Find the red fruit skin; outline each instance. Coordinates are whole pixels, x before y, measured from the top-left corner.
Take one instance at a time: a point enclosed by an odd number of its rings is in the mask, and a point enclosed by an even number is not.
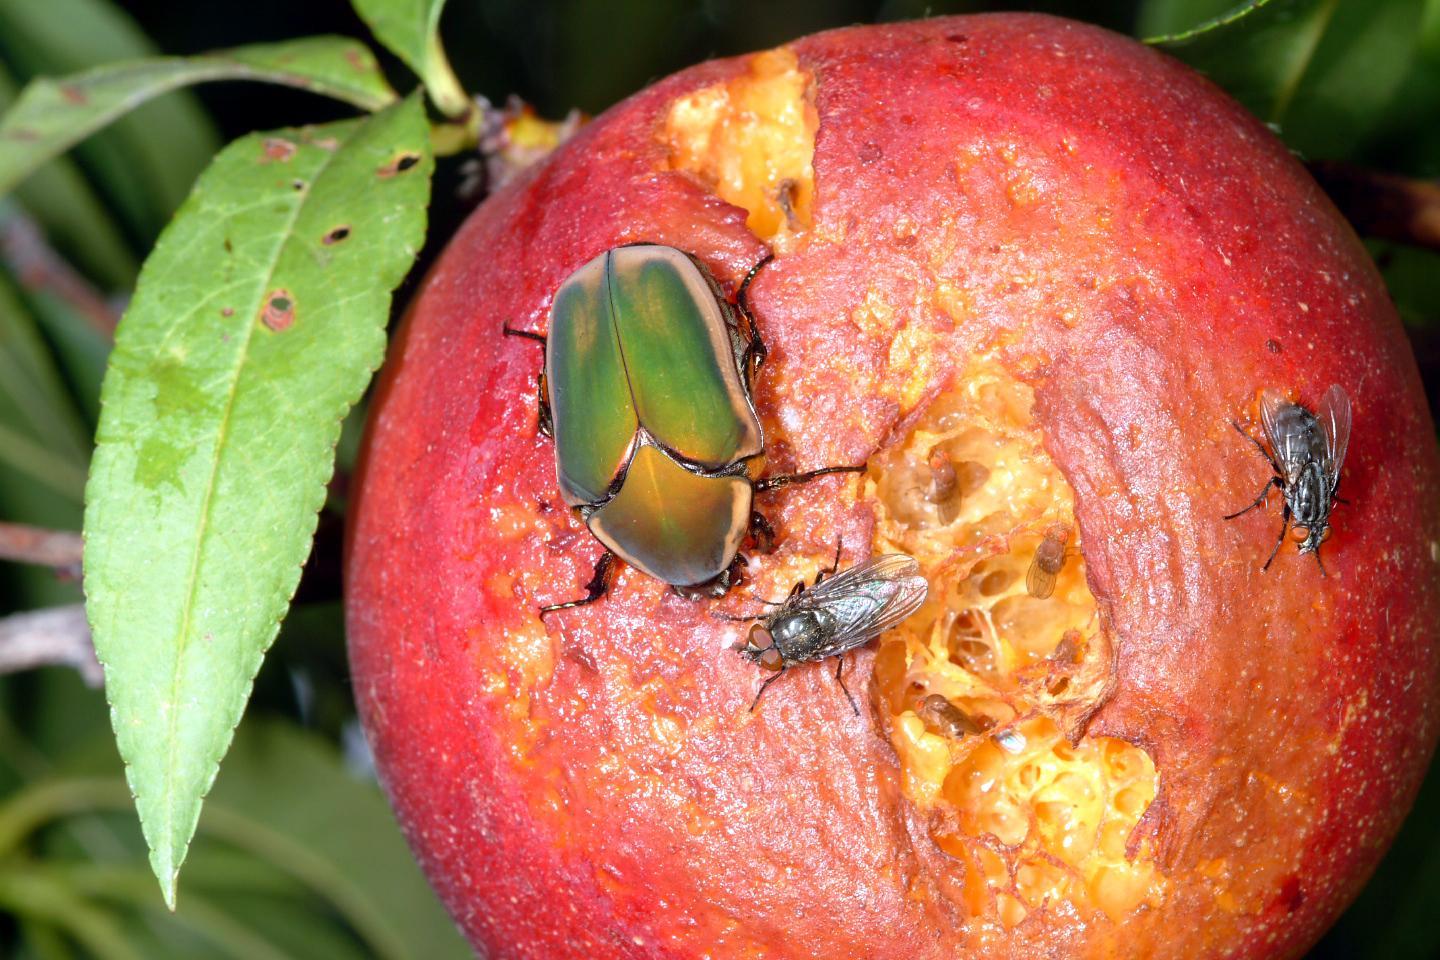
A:
[[[1096,28],[1037,15],[983,15],[826,32],[791,45],[815,85],[814,228],[760,273],[749,296],[772,355],[756,387],[775,471],[861,461],[900,433],[917,383],[931,396],[985,349],[1036,388],[1035,420],[1074,491],[1090,586],[1118,650],[1118,688],[1088,731],[1141,744],[1154,759],[1161,790],[1140,825],[1169,881],[1165,899],[1118,922],[1063,902],[1035,910],[1014,929],[967,915],[957,895],[964,868],[935,847],[901,790],[895,755],[868,711],[855,718],[821,667],[793,671],[749,714],[758,671],[725,648],[736,629],[629,569],[603,604],[538,622],[535,606],[576,596],[600,550],[558,498],[551,443],[535,434],[536,344],[501,336],[501,322],[543,331],[552,293],[567,274],[607,247],[638,241],[671,244],[699,256],[731,289],[766,252],[738,211],[668,164],[658,132],[675,97],[745,73],[748,57],[708,63],[659,82],[616,107],[469,218],[427,279],[392,350],[370,426],[346,561],[349,644],[360,711],[399,820],[427,874],[473,945],[495,957],[1280,957],[1300,955],[1355,895],[1400,825],[1436,739],[1440,463],[1417,372],[1382,282],[1350,229],[1278,140],[1204,79],[1154,51]],[[1322,551],[1329,576],[1289,546],[1261,573],[1279,524],[1278,500],[1229,524],[1219,519],[1253,500],[1270,469],[1229,422],[1254,423],[1257,391],[1278,386],[1313,406],[1331,382],[1351,393],[1355,425],[1333,537]],[[843,481],[829,479],[761,499],[781,535],[776,560],[758,564],[757,595],[784,591],[781,558],[825,555],[840,530],[862,555],[872,516]],[[861,652],[846,676],[863,696],[873,654]],[[964,292],[963,310],[938,307],[940,283]],[[858,320],[868,296],[894,309]]]

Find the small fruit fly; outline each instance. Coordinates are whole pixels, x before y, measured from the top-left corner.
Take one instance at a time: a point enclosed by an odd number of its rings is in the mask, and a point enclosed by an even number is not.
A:
[[[1268,570],[1288,534],[1296,541],[1299,553],[1313,553],[1324,574],[1318,547],[1330,536],[1330,515],[1336,502],[1340,476],[1351,432],[1351,407],[1349,397],[1339,385],[1333,385],[1324,393],[1317,413],[1268,389],[1262,394],[1260,403],[1262,423],[1269,450],[1232,420],[1234,428],[1253,443],[1270,464],[1274,472],[1252,504],[1224,519],[1231,520],[1263,504],[1272,486],[1280,488],[1284,499],[1282,530],[1271,553],[1262,569]]]
[[[844,655],[906,619],[923,604],[929,588],[914,558],[903,554],[888,554],[868,560],[828,577],[823,570],[812,585],[797,584],[788,597],[762,618],[735,618],[755,621],[745,642],[735,647],[745,658],[775,673],[762,683],[750,708],[753,712],[766,688],[790,667],[835,657],[837,661],[836,678],[856,714],[860,713],[841,676]]]
[[[1054,523],[1048,527],[1044,538],[1037,548],[1027,573],[1026,580],[1027,591],[1033,598],[1046,599],[1053,594],[1058,574],[1064,567],[1068,542],[1071,535],[1070,527],[1063,523]]]
[[[944,696],[937,694],[929,694],[917,701],[915,711],[930,732],[945,736],[953,740],[961,740],[964,736],[979,734],[984,729],[979,723],[953,704]]]

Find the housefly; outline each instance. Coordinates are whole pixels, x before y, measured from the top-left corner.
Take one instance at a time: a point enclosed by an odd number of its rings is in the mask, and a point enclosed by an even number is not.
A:
[[[1272,486],[1281,489],[1284,501],[1282,528],[1278,540],[1262,569],[1268,570],[1288,534],[1297,544],[1299,553],[1313,553],[1324,574],[1318,547],[1330,534],[1329,518],[1337,498],[1341,470],[1351,433],[1351,405],[1346,391],[1334,384],[1325,393],[1316,413],[1269,390],[1262,393],[1260,406],[1263,427],[1269,450],[1232,420],[1235,429],[1257,446],[1275,471],[1252,504],[1224,519],[1233,519],[1264,503]]]
[[[836,678],[857,716],[858,709],[841,676],[844,655],[909,617],[924,603],[929,587],[913,557],[901,554],[889,554],[870,559],[831,576],[822,571],[810,587],[801,582],[769,613],[755,620],[745,641],[734,648],[749,660],[774,673],[763,681],[750,708],[753,712],[766,688],[788,668],[833,657],[837,660]]]
[[[1037,548],[1027,572],[1026,581],[1027,593],[1038,599],[1046,599],[1054,593],[1057,577],[1066,562],[1066,550],[1071,532],[1069,527],[1062,523],[1054,523],[1048,528],[1044,538]]]

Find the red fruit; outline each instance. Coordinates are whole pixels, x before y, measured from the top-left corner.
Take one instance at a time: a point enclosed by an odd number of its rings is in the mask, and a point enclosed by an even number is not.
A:
[[[1315,939],[1363,884],[1409,806],[1435,740],[1440,538],[1435,437],[1405,340],[1377,273],[1349,228],[1275,137],[1203,79],[1162,55],[1099,29],[1040,16],[994,15],[832,31],[766,53],[702,65],[660,82],[613,109],[471,217],[425,283],[393,352],[371,425],[348,562],[351,658],[363,716],[400,820],[433,883],[473,943],[499,957],[1293,957]],[[538,620],[536,606],[578,597],[600,549],[556,493],[552,443],[536,435],[537,346],[501,335],[502,322],[543,331],[552,292],[571,271],[608,247],[639,241],[674,245],[699,257],[730,290],[772,248],[748,296],[771,353],[755,389],[774,473],[869,459],[867,477],[833,477],[758,498],[779,532],[775,553],[753,557],[750,582],[721,601],[690,602],[628,568],[602,603]],[[728,649],[745,628],[710,615],[749,612],[825,565],[842,537],[847,561],[899,549],[919,558],[933,589],[926,609],[850,661],[846,680],[867,708],[856,718],[824,665],[794,669],[749,713],[761,672]],[[1269,573],[1260,571],[1280,526],[1279,499],[1228,524],[1271,473],[1230,421],[1256,429],[1257,392],[1276,387],[1313,406],[1332,382],[1350,392],[1356,424],[1325,562],[1330,576],[1287,542]],[[1025,589],[1033,552],[1050,535],[1066,549],[1049,597]]]

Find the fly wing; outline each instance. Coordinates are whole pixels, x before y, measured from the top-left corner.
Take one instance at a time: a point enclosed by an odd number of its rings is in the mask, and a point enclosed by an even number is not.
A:
[[[837,624],[834,634],[816,653],[814,659],[836,656],[863,643],[905,620],[923,604],[928,592],[928,584],[914,559],[901,553],[874,558],[843,571],[800,594],[792,602],[798,607],[824,610]]]
[[[1263,391],[1260,400],[1260,410],[1263,427],[1273,455],[1280,469],[1290,479],[1310,457],[1305,432],[1290,429],[1290,413],[1295,404],[1283,395],[1268,389]]]
[[[1352,418],[1350,400],[1347,393],[1338,385],[1332,385],[1323,396],[1317,415],[1324,433],[1327,451],[1326,471],[1332,487],[1338,482],[1338,477],[1347,452],[1351,430]]]

